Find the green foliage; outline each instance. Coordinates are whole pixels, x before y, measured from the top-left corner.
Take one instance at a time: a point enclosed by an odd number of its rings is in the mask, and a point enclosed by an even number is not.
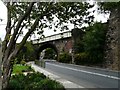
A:
[[[104,12],[108,11],[112,11],[113,9],[120,8],[120,1],[118,2],[102,2],[97,4],[100,6],[100,10],[104,11]]]
[[[55,54],[56,56],[56,52],[51,48],[47,48],[45,51],[45,55],[44,58],[47,59],[56,59]]]
[[[13,72],[11,73],[18,74],[23,72],[24,71],[28,71],[26,72],[31,71],[32,71],[34,70],[30,67],[32,66],[27,66],[19,64],[15,64],[13,67]]]
[[[50,89],[54,90],[58,89],[63,90],[65,90],[63,86],[59,83],[55,81],[51,80],[48,78],[44,79],[39,81],[40,82],[35,82],[28,85],[25,89],[26,90],[52,90]]]
[[[16,80],[10,80],[10,84],[7,89],[12,90],[22,90],[24,88],[22,84],[21,86],[21,83]],[[20,88],[22,89],[19,89]]]
[[[89,63],[88,54],[84,52],[82,53],[75,54],[75,61],[74,59],[75,64],[80,64],[78,65],[83,64],[81,65],[85,64],[88,64]]]
[[[25,86],[25,81],[24,83],[25,75],[23,74],[20,74],[12,76],[9,82],[9,84],[7,88],[10,90],[23,90],[23,89]]]
[[[18,61],[17,63],[22,63],[20,62],[24,63],[28,61],[33,61],[36,57],[35,49],[31,42],[26,42],[26,43],[19,53],[18,54],[16,58]]]
[[[11,77],[8,88],[14,90],[51,90],[49,89],[55,90],[60,89],[61,90],[65,90],[63,86],[59,83],[53,80],[51,80],[45,76],[45,75],[41,73],[36,72],[34,73],[30,73],[25,76],[26,75],[21,74],[15,75]]]
[[[103,61],[103,53],[105,41],[105,37],[107,28],[106,24],[98,23],[96,23],[92,26],[88,27],[89,30],[87,31],[85,37],[84,35],[83,40],[85,52],[87,52],[89,56],[89,60],[94,63],[98,63]]]
[[[66,63],[71,63],[72,58],[70,54],[69,56],[69,54],[64,52],[65,53],[60,54],[59,58],[59,62]]]
[[[46,78],[47,77],[43,74],[38,72],[33,72],[35,73],[30,74],[32,73],[28,73],[25,79],[25,81],[27,84],[31,83],[31,81],[35,82],[39,82],[41,80]],[[27,78],[27,76],[28,76],[28,77]]]
[[[81,26],[83,22],[84,23],[88,23],[86,24],[90,23],[89,24],[93,22],[93,18],[94,18],[92,15],[91,16],[89,11],[86,11],[94,6],[89,4],[90,3],[84,2],[85,3],[79,2],[55,2],[57,3],[51,2],[39,2],[41,3],[36,3],[33,5],[31,13],[29,14],[21,24],[21,27],[26,27],[24,28],[30,29],[33,24],[33,21],[39,17],[40,19],[39,18],[39,23],[35,29],[33,30],[36,30],[40,37],[38,38],[42,38],[43,36],[43,28],[53,29],[52,25],[54,24],[55,26],[54,25],[54,31],[55,31],[59,28],[61,31],[66,30],[68,29],[67,25],[63,24],[66,23],[71,22],[73,24],[77,27]],[[9,10],[11,11],[11,20],[16,23],[18,23],[18,19],[22,16],[23,16],[26,10],[30,3],[19,3],[13,2],[15,3],[11,3],[13,4],[9,6]],[[56,20],[56,22],[57,23],[52,23],[55,16],[56,18],[57,16],[58,20]],[[23,30],[18,34],[22,35],[23,31]],[[16,27],[16,24],[13,26]],[[85,18],[82,17],[86,16],[85,17]],[[34,34],[34,32],[31,33]],[[79,18],[77,17],[80,16]]]
[[[75,64],[84,64],[88,65],[93,64],[98,64],[103,62],[104,50],[105,40],[106,38],[107,24],[103,23],[105,24],[103,24],[99,22],[94,23],[96,24],[90,25],[90,26],[85,28],[85,32],[81,31],[81,33],[78,28],[78,30],[76,29],[72,31],[73,33],[74,45],[74,49],[75,53],[74,51]],[[78,34],[80,35],[77,35]]]

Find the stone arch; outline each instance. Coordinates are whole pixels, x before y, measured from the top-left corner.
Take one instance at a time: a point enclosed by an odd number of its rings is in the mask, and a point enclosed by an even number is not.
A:
[[[39,56],[42,51],[47,48],[51,48],[56,52],[57,56],[57,60],[58,60],[59,54],[59,52],[56,46],[57,45],[55,45],[51,43],[46,43],[41,45],[40,46],[38,52],[37,59],[39,59]]]

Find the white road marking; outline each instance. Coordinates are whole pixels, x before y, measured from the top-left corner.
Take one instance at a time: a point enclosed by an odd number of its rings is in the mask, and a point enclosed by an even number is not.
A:
[[[81,70],[68,67],[58,65],[47,63],[47,64],[55,66],[62,68],[64,68],[72,70],[81,72],[89,74],[101,76],[106,77],[113,79],[120,80],[120,78],[118,77],[113,76],[109,75],[102,74],[98,73],[92,72]]]

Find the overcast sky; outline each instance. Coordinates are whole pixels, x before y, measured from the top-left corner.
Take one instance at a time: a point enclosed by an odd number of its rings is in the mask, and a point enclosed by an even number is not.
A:
[[[0,22],[0,37],[3,41],[4,40],[5,32],[6,34],[5,29],[7,21],[7,11],[6,7],[1,0],[0,1],[0,19],[4,19],[2,20],[4,21]],[[105,15],[97,13],[97,10],[94,14],[95,16],[95,20],[93,21],[99,21],[106,22],[108,17],[109,17],[109,15]],[[55,32],[52,30],[47,31],[49,30],[45,30],[44,33],[45,36],[49,36],[57,33],[60,33],[60,31]],[[22,37],[18,39],[20,40],[19,41],[23,38]],[[70,28],[73,28],[73,26],[70,26]],[[94,8],[95,9],[97,6],[94,7]]]
[[[0,39],[1,37],[3,41],[5,34],[5,29],[7,21],[7,11],[6,7],[1,1],[1,0],[0,1],[0,19],[3,19],[2,23],[0,20]]]

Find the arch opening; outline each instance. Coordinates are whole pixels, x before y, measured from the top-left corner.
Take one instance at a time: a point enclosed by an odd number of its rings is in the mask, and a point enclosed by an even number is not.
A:
[[[39,47],[39,51],[37,57],[38,60],[43,59],[51,59],[58,60],[58,53],[59,55],[58,50],[55,45],[50,43],[45,43],[47,44],[44,44]]]

